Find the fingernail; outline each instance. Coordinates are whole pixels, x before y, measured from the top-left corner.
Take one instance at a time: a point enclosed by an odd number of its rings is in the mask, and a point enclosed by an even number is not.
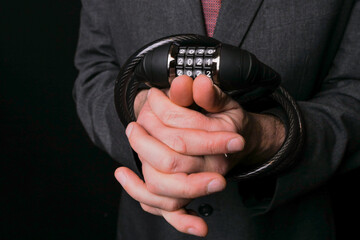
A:
[[[244,143],[243,138],[239,137],[235,138],[234,138],[230,140],[227,144],[227,148],[228,152],[235,152],[243,150],[244,146]]]
[[[208,193],[212,193],[221,191],[222,189],[223,191],[224,186],[223,182],[218,180],[219,179],[215,179],[213,180],[208,184],[207,189]]]
[[[126,181],[127,177],[121,170],[116,172],[116,177],[120,184],[122,185],[126,184]]]
[[[199,236],[200,234],[197,229],[193,228],[189,228],[188,230],[187,228],[187,232],[192,235]]]
[[[147,93],[147,97],[149,97],[151,90],[151,88],[150,88]]]
[[[133,124],[129,124],[126,129],[126,133],[127,137],[129,137],[131,133],[133,128]]]

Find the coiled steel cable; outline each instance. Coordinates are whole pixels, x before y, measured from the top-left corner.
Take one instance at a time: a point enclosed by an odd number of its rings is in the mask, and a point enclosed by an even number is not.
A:
[[[288,119],[287,134],[283,144],[277,153],[268,161],[258,166],[254,166],[250,168],[242,167],[237,167],[228,174],[228,179],[239,181],[250,179],[257,177],[264,177],[278,174],[293,165],[296,160],[296,157],[302,148],[304,141],[304,128],[302,116],[298,105],[288,92],[284,88],[280,86],[269,97],[280,105],[284,111]],[[136,121],[133,106],[140,82],[134,76],[134,72],[137,66],[147,53],[158,47],[171,43],[180,44],[184,44],[189,43],[202,45],[207,44],[211,46],[221,42],[214,39],[204,36],[189,34],[184,35],[177,35],[163,38],[155,41],[141,48],[130,57],[121,68],[115,83],[114,96],[115,104],[118,115],[125,128],[131,121]]]

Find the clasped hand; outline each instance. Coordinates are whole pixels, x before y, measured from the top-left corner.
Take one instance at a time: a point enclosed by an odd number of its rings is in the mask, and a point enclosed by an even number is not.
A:
[[[115,172],[115,176],[127,193],[138,202],[145,211],[165,218],[167,222],[181,232],[204,237],[208,231],[205,221],[194,213],[183,208],[193,199],[224,190],[226,186],[225,174],[237,164],[248,165],[265,161],[273,155],[280,147],[284,139],[285,131],[282,123],[273,116],[249,113],[243,110],[239,104],[224,93],[217,87],[205,75],[200,75],[194,80],[186,76],[181,76],[174,79],[170,88],[166,92],[155,88],[139,93],[135,100],[134,109],[138,119],[127,126],[126,133],[131,146],[137,154],[142,164],[142,171],[145,181],[141,180],[136,174],[126,167],[120,167]],[[194,103],[203,110],[197,111],[190,108]]]

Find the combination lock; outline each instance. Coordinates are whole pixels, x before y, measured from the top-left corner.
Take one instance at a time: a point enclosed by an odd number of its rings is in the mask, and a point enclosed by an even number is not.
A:
[[[280,85],[280,78],[279,74],[266,65],[261,62],[251,53],[237,47],[222,43],[203,45],[195,44],[190,42],[186,44],[169,43],[155,48],[147,53],[142,60],[135,71],[136,76],[148,85],[159,88],[168,88],[174,78],[183,75],[195,78],[201,74],[208,76],[217,85],[225,92],[235,98],[240,97],[248,99],[254,99],[271,93]]]
[[[170,51],[171,55],[169,56],[170,62],[170,77],[172,78],[174,75],[174,69],[175,71],[175,76],[186,75],[190,77],[195,78],[201,74],[203,74],[211,78],[216,77],[219,69],[217,68],[219,65],[219,57],[218,53],[220,49],[213,47],[198,47],[194,46],[184,47],[177,47],[175,44]],[[175,68],[173,67],[175,62]]]

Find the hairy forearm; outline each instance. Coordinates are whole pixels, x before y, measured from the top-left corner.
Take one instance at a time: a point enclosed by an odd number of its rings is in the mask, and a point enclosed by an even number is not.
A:
[[[241,133],[244,137],[246,141],[245,151],[241,154],[246,156],[246,161],[242,161],[241,165],[242,164],[247,165],[258,164],[268,160],[279,150],[285,139],[286,132],[283,123],[277,118],[271,115],[251,113],[247,112],[247,121],[246,125]]]

